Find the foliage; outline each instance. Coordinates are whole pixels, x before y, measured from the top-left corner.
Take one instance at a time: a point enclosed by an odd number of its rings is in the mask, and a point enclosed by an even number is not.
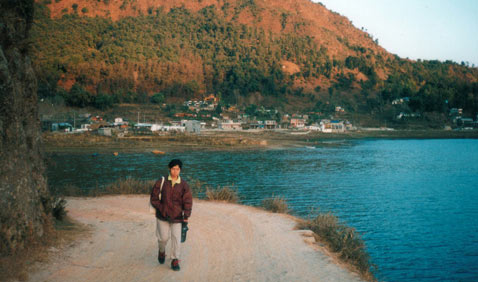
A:
[[[265,209],[274,213],[288,213],[289,211],[287,203],[285,199],[280,197],[273,197],[271,198],[267,198],[262,201],[262,205]]]
[[[94,100],[93,96],[79,84],[75,83],[70,90],[68,95],[65,97],[66,101],[66,103],[70,106],[85,107],[91,104]]]
[[[364,241],[354,228],[348,227],[346,224],[340,223],[337,217],[329,213],[321,213],[318,216],[311,220],[306,220],[299,222],[298,227],[300,229],[307,229],[313,231],[318,241],[326,244],[331,251],[339,254],[339,257],[346,262],[352,264],[359,270],[361,274],[368,278],[373,278],[372,269],[375,267],[371,264],[369,255],[366,250]]]
[[[285,97],[290,96],[315,102],[316,95],[324,94],[327,85],[334,85],[328,102],[339,104],[348,103],[361,113],[381,113],[395,98],[410,97],[410,111],[446,113],[449,108],[461,108],[470,115],[478,112],[478,70],[452,62],[420,61],[415,62],[394,57],[385,58],[364,47],[350,44],[346,38],[336,38],[348,47],[353,54],[341,59],[331,57],[326,47],[318,45],[310,35],[296,32],[286,32],[291,23],[289,14],[283,11],[278,20],[285,32],[275,34],[255,25],[238,24],[234,19],[246,8],[254,15],[254,21],[259,21],[261,9],[254,1],[240,1],[233,11],[228,10],[226,3],[219,11],[212,5],[195,12],[182,7],[174,8],[167,12],[161,9],[152,10],[146,15],[127,17],[114,21],[104,18],[80,17],[76,12],[57,19],[50,19],[48,7],[36,2],[35,20],[32,29],[32,53],[34,66],[38,74],[40,96],[54,96],[61,92],[57,82],[69,80],[79,84],[64,97],[67,104],[81,107],[95,104],[93,97],[99,93],[113,95],[115,103],[129,102],[156,103],[161,101],[160,96],[152,99],[153,94],[162,94],[165,100],[179,98],[183,100],[200,97],[205,93],[214,93],[226,103],[235,104],[258,93],[280,103],[287,101]],[[315,87],[314,91],[304,90],[297,86],[295,81],[316,81],[316,79],[327,82]],[[291,75],[282,71],[283,59],[299,65],[300,72]],[[378,72],[387,73],[384,81],[379,77]],[[93,93],[81,90],[78,86],[91,91],[95,89]],[[79,5],[73,4],[72,8],[76,11]],[[323,105],[328,101],[322,98]]]
[[[218,187],[215,189],[208,187],[206,189],[206,199],[214,201],[224,201],[232,203],[237,203],[237,202],[239,198],[235,189],[225,186],[223,187]]]
[[[67,213],[66,209],[66,205],[67,201],[64,198],[55,196],[53,199],[52,214],[57,220],[63,220],[65,217]]]
[[[206,184],[205,183],[200,181],[201,180],[193,179],[189,179],[188,184],[189,182],[189,186],[192,192],[193,197],[197,197],[201,194],[205,192],[206,188]]]
[[[156,93],[158,94],[154,94],[151,98],[151,102],[155,104],[159,104],[164,103],[165,99],[164,98],[164,94],[162,93]]]
[[[131,178],[119,178],[112,183],[102,186],[98,186],[93,189],[88,190],[86,189],[82,189],[79,187],[71,185],[67,185],[63,187],[58,187],[56,188],[50,187],[50,193],[57,196],[88,196],[90,197],[106,195],[127,194],[150,194],[152,188],[156,181],[154,180],[143,180]]]
[[[94,106],[99,109],[102,110],[104,110],[112,107],[114,103],[114,97],[110,95],[102,94],[97,95],[94,100]]]

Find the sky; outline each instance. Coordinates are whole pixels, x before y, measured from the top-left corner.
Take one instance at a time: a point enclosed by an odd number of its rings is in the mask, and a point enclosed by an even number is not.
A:
[[[347,17],[359,29],[363,28],[376,39],[386,50],[403,58],[444,61],[449,60],[459,63],[463,61],[478,68],[478,0],[319,0],[313,0],[313,2],[321,2],[329,9]]]

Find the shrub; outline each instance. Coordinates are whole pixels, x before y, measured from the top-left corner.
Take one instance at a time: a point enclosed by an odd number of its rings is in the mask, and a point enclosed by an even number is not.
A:
[[[364,242],[359,233],[356,232],[354,228],[349,227],[339,222],[337,217],[330,213],[323,213],[311,220],[300,221],[297,227],[300,229],[307,229],[313,231],[317,241],[324,243],[331,251],[338,254],[340,259],[353,266],[366,278],[370,280],[374,280],[372,271],[376,267],[371,264],[369,255],[366,250]]]
[[[84,196],[87,194],[78,187],[73,185],[68,184],[61,187],[49,187],[51,195],[55,196],[53,197],[62,196]]]
[[[151,98],[151,102],[155,104],[159,104],[163,103],[165,99],[164,94],[160,93],[156,93],[158,94],[154,94]]]
[[[285,199],[281,197],[274,197],[274,196],[271,198],[267,198],[262,201],[262,205],[265,209],[274,213],[288,213],[289,211],[287,203]]]
[[[99,191],[103,194],[150,194],[152,188],[156,181],[157,180],[142,180],[131,178],[119,178],[119,179],[105,187],[104,191]]]
[[[226,186],[222,187],[223,188],[217,187],[216,189],[212,189],[209,187],[206,188],[206,199],[216,201],[224,201],[232,203],[237,203],[238,199],[239,198],[235,189],[230,188]]]
[[[50,194],[58,196],[83,196],[92,197],[105,195],[126,194],[150,194],[152,188],[156,181],[157,180],[142,180],[131,178],[119,178],[114,182],[110,184],[103,186],[98,186],[92,189],[86,190],[73,185],[66,185],[62,187],[58,188],[50,188]]]
[[[65,217],[67,213],[66,209],[65,209],[67,201],[62,197],[54,197],[53,200],[52,215],[58,220],[62,221]]]
[[[189,179],[188,181],[193,197],[197,197],[202,193],[205,191],[205,183],[200,181],[201,180],[193,179]]]

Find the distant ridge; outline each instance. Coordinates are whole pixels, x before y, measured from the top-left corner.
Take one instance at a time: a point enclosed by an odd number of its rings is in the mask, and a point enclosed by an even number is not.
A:
[[[448,101],[447,107],[463,108],[469,115],[478,112],[477,69],[451,62],[405,60],[384,50],[371,35],[357,28],[346,18],[325,8],[322,4],[304,0],[199,0],[195,1],[141,0],[48,0],[39,2],[37,11],[34,49],[36,68],[40,74],[40,84],[47,95],[54,95],[63,89],[69,92],[75,84],[75,91],[86,91],[94,96],[100,94],[113,95],[117,102],[146,101],[156,93],[162,93],[168,101],[180,101],[214,92],[229,103],[247,104],[252,103],[325,112],[331,111],[333,105],[342,105],[354,112],[373,113],[386,111],[385,105],[400,97],[410,97],[411,101],[408,107],[400,110],[445,113],[443,102]]]

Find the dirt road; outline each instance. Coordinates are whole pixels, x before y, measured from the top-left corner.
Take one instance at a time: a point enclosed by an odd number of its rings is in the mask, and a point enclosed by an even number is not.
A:
[[[187,242],[182,244],[181,271],[175,272],[170,269],[169,255],[164,266],[157,263],[157,243],[155,235],[155,217],[148,213],[148,196],[110,196],[95,198],[69,198],[67,207],[69,216],[91,227],[91,234],[62,250],[58,250],[54,256],[46,265],[38,265],[35,271],[29,274],[29,281],[271,281],[361,281],[357,276],[338,266],[327,256],[321,252],[313,249],[305,240],[304,231],[294,230],[295,223],[292,217],[271,213],[247,206],[195,200],[189,226]]]

